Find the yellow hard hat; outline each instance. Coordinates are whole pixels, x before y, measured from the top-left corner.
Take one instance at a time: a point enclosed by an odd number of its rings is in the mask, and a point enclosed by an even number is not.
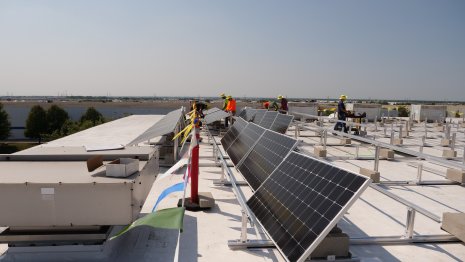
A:
[[[227,96],[223,93],[221,93],[220,96],[221,98],[225,98]]]
[[[279,101],[281,99],[283,99],[283,97],[284,96],[280,95],[278,97]]]
[[[347,96],[345,95],[341,95],[340,98],[342,100],[346,100],[347,98]]]
[[[229,99],[232,99],[232,96],[229,95],[225,98]]]

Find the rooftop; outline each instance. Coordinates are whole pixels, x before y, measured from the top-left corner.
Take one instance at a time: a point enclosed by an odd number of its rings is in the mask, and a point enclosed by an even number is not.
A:
[[[213,183],[222,177],[223,169],[217,164],[213,145],[205,131],[201,133],[199,192],[212,192],[216,204],[211,210],[198,212],[185,211],[184,230],[180,235],[178,247],[178,231],[165,229],[137,228],[117,239],[105,242],[103,248],[87,247],[86,251],[70,248],[34,252],[17,249],[7,251],[4,245],[2,250],[7,252],[0,260],[5,261],[59,261],[66,258],[72,261],[172,261],[263,261],[286,261],[279,251],[273,248],[233,250],[228,247],[228,241],[240,239],[242,227],[242,210],[232,186]],[[432,157],[426,160],[397,150],[394,159],[379,159],[380,182],[377,186],[390,193],[429,212],[441,220],[444,212],[465,212],[465,187],[446,178],[445,174],[448,167],[462,166],[463,150],[465,143],[464,128],[456,119],[451,126],[455,135],[454,147],[458,155],[448,160],[442,157],[444,150],[451,147],[440,145],[445,136],[443,129],[434,123],[426,124],[427,139],[423,140],[425,133],[425,123],[413,123],[408,135],[402,136],[402,144],[397,147],[416,152],[422,152]],[[401,237],[405,235],[408,209],[406,205],[370,186],[337,224],[351,239],[350,251],[354,257],[364,261],[465,261],[465,246],[463,242],[402,243],[393,245],[362,244],[356,240],[377,237]],[[321,127],[332,128],[333,124],[326,119],[318,125],[314,122],[299,122],[300,133],[295,131],[296,125],[290,127],[286,134],[299,140],[298,150],[314,157],[315,148],[326,146],[327,156],[321,159],[335,166],[359,173],[361,168],[375,169],[375,146],[352,137],[350,144],[339,133],[335,136],[328,132],[325,144],[321,131]],[[142,209],[142,214],[150,213],[160,193],[169,186],[181,182],[186,168],[181,168],[172,175],[157,178]],[[405,121],[394,120],[392,125],[387,123],[382,127],[369,123],[360,129],[366,129],[368,134],[363,138],[391,145],[391,126],[397,139],[400,126],[405,126]],[[78,147],[95,138],[95,133],[90,131],[33,149],[29,153],[39,154],[57,150],[61,147],[68,148]],[[416,211],[413,236],[449,235],[441,227],[441,223]],[[131,128],[135,131],[126,130],[127,138],[110,138],[111,144],[129,142],[152,125],[142,121],[134,121],[132,128],[124,123],[124,128]],[[183,193],[173,193],[160,203],[159,209],[175,207]],[[247,225],[247,239],[270,239],[260,228]],[[79,170],[78,163],[57,162],[52,169],[69,168]],[[240,190],[247,200],[253,193],[249,186],[241,185]],[[31,162],[24,167],[13,167],[11,172],[44,164]],[[230,168],[238,182],[245,182],[240,173],[236,169]],[[115,130],[123,126],[113,126],[110,133],[104,132],[106,136],[111,137]],[[419,163],[422,167],[421,179],[417,180]],[[217,144],[223,134],[215,137]],[[121,227],[113,229],[112,234],[119,231]],[[15,161],[1,164],[14,165]],[[223,155],[227,155],[219,144]],[[147,121],[156,121],[155,117]],[[133,150],[129,147],[123,150]]]

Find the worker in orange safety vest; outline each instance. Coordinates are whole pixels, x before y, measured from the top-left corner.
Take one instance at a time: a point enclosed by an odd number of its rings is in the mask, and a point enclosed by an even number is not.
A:
[[[225,111],[229,113],[230,113],[229,121],[232,125],[233,123],[233,116],[235,116],[236,112],[236,100],[231,97],[232,96],[227,96],[228,103]],[[225,124],[226,128],[228,125],[227,121]]]

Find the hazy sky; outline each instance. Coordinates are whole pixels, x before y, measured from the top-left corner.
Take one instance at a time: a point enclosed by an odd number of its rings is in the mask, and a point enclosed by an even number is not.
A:
[[[335,97],[342,93],[352,98],[389,98],[465,100],[465,0],[442,0],[328,1],[267,1],[263,0],[159,1],[28,1],[0,1],[0,95],[67,95],[196,96],[214,96],[224,92],[237,96],[274,96],[281,94],[290,97]]]

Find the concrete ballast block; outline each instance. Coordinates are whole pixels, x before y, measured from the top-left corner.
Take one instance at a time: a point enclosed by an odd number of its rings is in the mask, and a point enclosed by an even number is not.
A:
[[[200,192],[198,193],[199,197],[199,204],[200,208],[210,208],[214,207],[215,203],[215,201],[211,192]]]
[[[386,159],[390,160],[394,159],[394,156],[395,154],[393,150],[385,149],[387,148],[383,148],[381,149],[380,150],[380,157]]]
[[[403,143],[403,139],[395,138],[393,140],[393,145],[402,145]]]
[[[323,149],[323,147],[314,147],[314,154],[318,157],[326,157],[327,153],[327,150]]]
[[[341,138],[340,140],[340,144],[343,145],[350,145],[351,143],[351,139],[349,138]]]
[[[450,180],[455,181],[460,183],[465,184],[465,171],[452,168],[448,168],[446,174],[446,178]]]
[[[328,256],[345,257],[349,257],[349,238],[347,234],[343,233],[333,233],[327,235],[323,240],[311,254],[310,257],[313,258],[327,258]]]
[[[451,140],[449,139],[441,139],[441,146],[450,146],[451,144]]]
[[[371,180],[372,178],[373,183],[379,183],[380,181],[380,172],[377,172],[377,171],[365,168],[360,168],[360,172],[359,172],[361,175],[369,177]]]
[[[463,242],[465,242],[465,213],[456,213],[445,212],[443,215],[442,224],[441,228],[446,231],[453,235],[459,239]]]
[[[443,152],[442,157],[443,155],[443,157],[448,159],[457,157],[457,152],[455,150],[449,149],[444,149]]]

